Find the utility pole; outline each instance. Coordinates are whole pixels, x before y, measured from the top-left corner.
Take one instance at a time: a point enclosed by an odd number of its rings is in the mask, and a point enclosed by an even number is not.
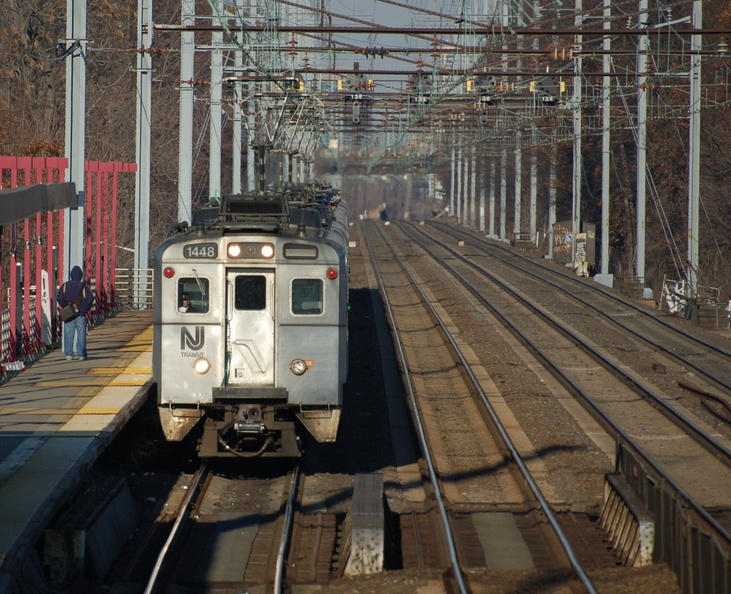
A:
[[[506,220],[507,208],[507,179],[506,175],[507,161],[507,148],[504,139],[503,144],[500,169],[501,181],[500,212],[500,217],[499,238],[503,241],[507,239],[507,224]],[[509,30],[510,24],[510,3],[506,0],[502,0],[501,13],[501,23],[504,30]],[[507,86],[507,74],[508,54],[504,53],[501,57],[502,70],[503,74],[501,81],[503,85]],[[503,43],[502,48],[503,50],[507,49],[507,44]]]
[[[237,194],[241,193],[241,187],[242,173],[241,168],[242,154],[244,153],[243,126],[243,112],[242,108],[243,92],[243,82],[237,81],[233,86],[234,101],[233,106],[232,137],[232,193]],[[235,68],[239,69],[243,67],[243,51],[235,51],[234,58],[234,64]],[[239,30],[236,34],[237,45],[242,48],[244,41],[243,32]]]
[[[470,149],[470,171],[471,189],[470,187],[471,205],[470,216],[472,220],[472,226],[475,227],[475,226],[479,227],[481,223],[475,224],[475,219],[478,215],[479,210],[477,192],[477,157],[475,144],[473,144]]]
[[[484,234],[486,229],[485,220],[486,215],[485,200],[485,194],[486,196],[485,187],[486,181],[484,173],[484,157],[482,160],[482,167],[478,167],[477,182],[479,189],[479,208],[478,212],[479,220],[479,231]]]
[[[499,239],[504,240],[506,239],[506,223],[507,201],[507,178],[505,173],[507,165],[507,145],[504,143],[502,148],[500,160],[500,175],[501,179],[500,196],[500,211],[499,234]]]
[[[538,172],[537,161],[538,157],[536,140],[537,134],[536,124],[534,120],[531,125],[531,144],[532,148],[530,158],[530,203],[529,226],[530,241],[535,242],[537,235],[537,204],[538,182]],[[534,0],[533,8],[534,20],[536,22],[542,18],[541,4],[539,0]],[[534,50],[539,50],[539,41],[537,37],[533,41],[532,46]]]
[[[496,221],[496,202],[497,184],[495,156],[490,157],[490,189],[488,214],[489,212],[488,236],[494,239],[496,236],[495,219]]]
[[[609,274],[609,248],[610,226],[609,218],[610,208],[610,178],[611,134],[610,130],[611,118],[611,102],[610,98],[611,82],[610,74],[612,65],[612,59],[610,54],[611,46],[611,37],[607,34],[603,39],[603,49],[605,53],[602,59],[604,77],[602,83],[602,215],[601,238],[601,253],[600,274],[595,275],[594,280],[606,286],[613,287],[613,275]],[[611,0],[604,0],[603,26],[605,30],[611,27]]]
[[[582,169],[582,111],[581,107],[582,97],[582,59],[580,51],[578,56],[574,58],[574,68],[572,105],[573,125],[573,179],[572,186],[573,190],[572,203],[572,232],[573,238],[571,250],[572,261],[575,260],[576,250],[576,235],[581,232],[581,203]],[[582,0],[575,0],[575,28],[581,29],[583,21],[582,9]],[[576,37],[576,47],[582,50],[583,36],[579,33]]]
[[[522,131],[518,128],[515,132],[515,140],[514,163],[515,167],[514,176],[514,214],[513,237],[513,241],[518,241],[521,231],[521,218],[522,214],[521,210],[522,202]]]
[[[642,290],[642,297],[648,299],[652,297],[652,289],[644,287],[645,277],[646,210],[646,167],[647,145],[647,63],[648,39],[647,35],[640,35],[638,42],[638,55],[637,59],[638,85],[637,141],[637,192],[636,235],[636,272],[638,285]],[[639,0],[639,16],[638,27],[646,30],[648,19],[647,9],[648,5],[647,0]]]
[[[135,213],[136,219],[135,248],[135,268],[141,270],[149,268],[149,224],[150,202],[151,123],[152,56],[150,52],[152,48],[153,26],[153,0],[138,0],[138,45],[136,78],[137,82],[137,115],[136,160],[137,165],[136,180]],[[139,299],[144,299],[144,290]]]
[[[695,298],[698,294],[699,236],[700,168],[700,139],[701,117],[700,109],[701,95],[701,56],[697,53],[701,48],[702,40],[701,35],[694,34],[691,39],[690,95],[689,168],[688,244],[688,261],[687,278],[689,285],[689,296]],[[692,24],[695,29],[702,28],[702,0],[694,0],[692,14]]]
[[[62,283],[73,265],[84,266],[84,213],[85,191],[85,154],[86,58],[87,45],[86,32],[87,13],[86,0],[67,0],[66,95],[65,138],[65,153],[68,160],[67,181],[75,183],[77,194],[77,206],[68,209],[64,221],[64,230],[66,241],[62,274],[63,278],[58,278]]]
[[[449,204],[448,208],[450,216],[456,216],[456,200],[455,202],[456,194],[456,153],[455,135],[453,131],[452,136],[451,156],[450,161],[451,168],[450,175],[450,183]]]
[[[193,80],[194,76],[195,36],[194,31],[182,31],[181,36],[179,100],[180,110],[178,180],[178,222],[190,221],[192,213],[192,172],[193,166],[192,159],[194,88]],[[190,26],[195,23],[195,0],[181,0],[181,25]]]
[[[222,103],[223,53],[221,46],[223,42],[223,31],[214,31],[212,35],[212,49],[210,70],[211,74],[210,113],[210,132],[209,183],[209,198],[221,198],[221,157],[222,135],[222,118],[223,114]],[[215,16],[222,15],[223,7],[222,0],[212,0],[210,4],[214,11]]]
[[[557,212],[557,191],[556,182],[557,172],[558,146],[555,141],[552,146],[551,155],[549,162],[549,206],[548,229],[548,251],[547,258],[552,260],[554,253],[554,237]]]
[[[463,150],[461,146],[457,149],[457,180],[456,184],[457,188],[457,194],[455,198],[455,215],[459,224],[463,224],[462,202],[463,190],[462,176],[463,170]]]
[[[535,242],[537,231],[537,187],[538,183],[537,162],[537,153],[535,140],[536,134],[536,128],[534,123],[531,128],[532,144],[532,149],[530,157],[530,178],[529,201],[529,237],[531,242]]]

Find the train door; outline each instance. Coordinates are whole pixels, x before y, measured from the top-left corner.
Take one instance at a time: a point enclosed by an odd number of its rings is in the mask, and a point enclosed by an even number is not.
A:
[[[227,327],[226,332],[228,385],[274,385],[275,310],[274,287],[275,271],[242,271],[232,270],[227,272],[227,298],[226,311]]]

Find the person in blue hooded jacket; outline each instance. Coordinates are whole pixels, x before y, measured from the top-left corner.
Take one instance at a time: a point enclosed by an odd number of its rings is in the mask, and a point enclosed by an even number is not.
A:
[[[87,326],[87,314],[93,303],[94,298],[92,290],[83,280],[83,272],[79,266],[74,266],[70,272],[70,280],[63,284],[59,288],[57,295],[57,304],[62,308],[80,296],[79,309],[79,316],[64,323],[63,334],[63,346],[66,360],[85,360],[87,356],[86,342]]]

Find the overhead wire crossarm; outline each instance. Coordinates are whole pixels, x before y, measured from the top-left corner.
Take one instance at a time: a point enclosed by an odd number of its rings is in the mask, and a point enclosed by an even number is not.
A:
[[[642,35],[660,28],[650,26],[645,30],[630,28],[605,29],[595,28],[578,28],[546,29],[538,28],[508,29],[496,29],[492,27],[474,26],[469,29],[450,27],[399,27],[373,26],[369,27],[357,26],[298,26],[280,25],[276,30],[281,33],[303,34],[316,34],[371,35],[375,34],[416,35],[493,36],[515,37],[524,36],[557,36],[594,35],[599,37],[607,35],[614,36],[635,36]],[[258,24],[248,24],[243,27],[239,26],[226,27],[204,23],[192,25],[154,23],[153,27],[155,31],[163,32],[170,31],[206,31],[210,32],[223,31],[237,32],[241,30],[250,33],[262,33],[268,30],[266,26]],[[672,32],[681,35],[731,35],[731,28],[706,28],[702,29],[676,28]]]

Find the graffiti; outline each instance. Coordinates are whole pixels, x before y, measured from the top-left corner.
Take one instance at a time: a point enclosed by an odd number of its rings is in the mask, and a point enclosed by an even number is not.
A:
[[[559,223],[554,225],[554,254],[560,254],[571,255],[573,239],[573,233],[570,229]]]

